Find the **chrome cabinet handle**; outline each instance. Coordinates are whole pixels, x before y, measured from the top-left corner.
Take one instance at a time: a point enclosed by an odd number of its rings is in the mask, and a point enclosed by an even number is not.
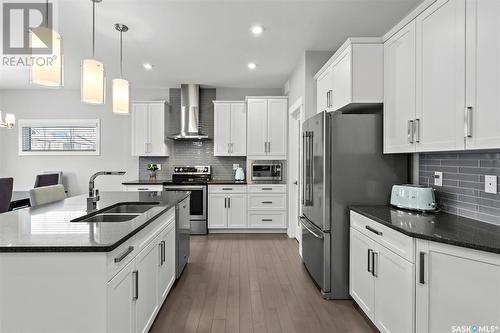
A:
[[[227,146],[227,151],[229,155],[230,152],[230,143],[228,143]]]
[[[472,119],[473,113],[472,115],[473,108],[474,107],[470,106],[466,108],[466,137],[471,138],[473,134],[472,131],[472,125],[473,127]]]
[[[262,188],[263,191],[270,191],[274,189],[271,188]]]
[[[139,297],[139,272],[136,270],[132,272],[132,276],[134,289],[133,292],[133,300],[137,300]]]
[[[420,252],[419,255],[420,262],[419,265],[420,265],[419,270],[419,283],[421,284],[425,284],[425,269],[424,264],[425,266],[425,252]]]
[[[136,190],[141,191],[147,191],[150,189],[146,188],[139,188]]]
[[[372,276],[377,277],[378,277],[378,267],[376,265],[378,257],[378,252],[372,251]]]
[[[263,201],[262,204],[273,204],[273,202],[271,201]]]
[[[408,122],[408,126],[407,131],[408,142],[412,144],[414,143],[414,122],[413,120],[409,120]]]
[[[265,222],[271,222],[274,220],[270,219],[263,219],[260,221]]]
[[[384,235],[383,234],[383,233],[369,226],[365,226],[366,229],[380,236]]]
[[[228,207],[230,210],[231,206],[231,198],[228,198]]]
[[[162,266],[163,265],[162,248],[162,243],[160,243],[162,242],[158,243],[159,253],[158,251],[159,255],[159,266]]]
[[[268,141],[268,152],[271,153],[271,142]]]
[[[417,118],[414,123],[415,127],[414,131],[416,139],[415,140],[416,143],[420,143],[420,119]]]
[[[373,250],[372,249],[368,249],[367,254],[367,271],[370,273],[372,273],[371,263],[371,259]]]
[[[114,258],[114,262],[117,263],[121,262],[123,260],[132,252],[133,252],[134,248],[133,246],[129,246],[125,252],[117,258]]]
[[[224,208],[227,208],[227,198],[223,198],[225,199],[224,203],[225,201],[224,205]]]
[[[166,259],[166,243],[163,239],[163,241],[161,241],[162,247],[161,252],[162,260],[162,264],[165,263]]]
[[[231,191],[234,189],[232,188],[222,188],[222,190],[227,191]]]

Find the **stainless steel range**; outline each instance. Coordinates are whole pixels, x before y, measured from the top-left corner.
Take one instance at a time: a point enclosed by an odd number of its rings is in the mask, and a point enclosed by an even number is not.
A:
[[[211,166],[175,166],[171,184],[165,185],[165,191],[191,191],[190,202],[190,218],[191,234],[207,234],[207,207],[208,203],[207,199],[208,183],[211,179]]]

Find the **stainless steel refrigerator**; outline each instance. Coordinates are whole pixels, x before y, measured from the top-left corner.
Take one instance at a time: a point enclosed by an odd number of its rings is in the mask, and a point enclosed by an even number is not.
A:
[[[381,114],[347,114],[322,112],[305,121],[303,127],[302,139],[303,147],[302,215],[300,219],[302,227],[302,251],[303,261],[308,271],[326,299],[349,299],[349,205],[388,204],[392,185],[406,183],[408,176],[408,156],[403,154],[395,155],[383,155],[383,127]]]

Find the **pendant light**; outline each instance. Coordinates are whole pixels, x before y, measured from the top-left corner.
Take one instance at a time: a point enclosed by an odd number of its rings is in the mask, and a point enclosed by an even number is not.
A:
[[[95,59],[95,11],[96,3],[102,2],[102,0],[89,0],[93,2],[92,21],[93,26],[92,29],[92,59],[83,59],[81,66],[81,101],[85,103],[94,104],[105,104],[105,91],[106,87],[104,65],[99,61]]]
[[[116,114],[126,115],[129,114],[130,100],[130,85],[129,81],[123,78],[123,33],[127,32],[128,28],[126,25],[117,23],[115,25],[115,29],[120,32],[120,78],[112,80],[113,106],[113,112]]]
[[[44,56],[45,60],[40,62],[35,59],[36,54],[33,54],[35,60],[31,63],[30,82],[37,85],[49,87],[63,87],[63,68],[62,39],[59,33],[49,27],[49,2],[46,0],[46,25],[33,29],[31,36],[31,45],[32,49],[47,47],[43,40],[52,40],[52,53]]]

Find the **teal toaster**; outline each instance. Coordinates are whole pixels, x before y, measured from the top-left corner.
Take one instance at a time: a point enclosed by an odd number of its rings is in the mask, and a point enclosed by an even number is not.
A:
[[[400,208],[413,210],[420,211],[434,211],[438,208],[435,199],[434,190],[433,188],[419,185],[395,185],[392,187],[391,200],[391,205]]]

